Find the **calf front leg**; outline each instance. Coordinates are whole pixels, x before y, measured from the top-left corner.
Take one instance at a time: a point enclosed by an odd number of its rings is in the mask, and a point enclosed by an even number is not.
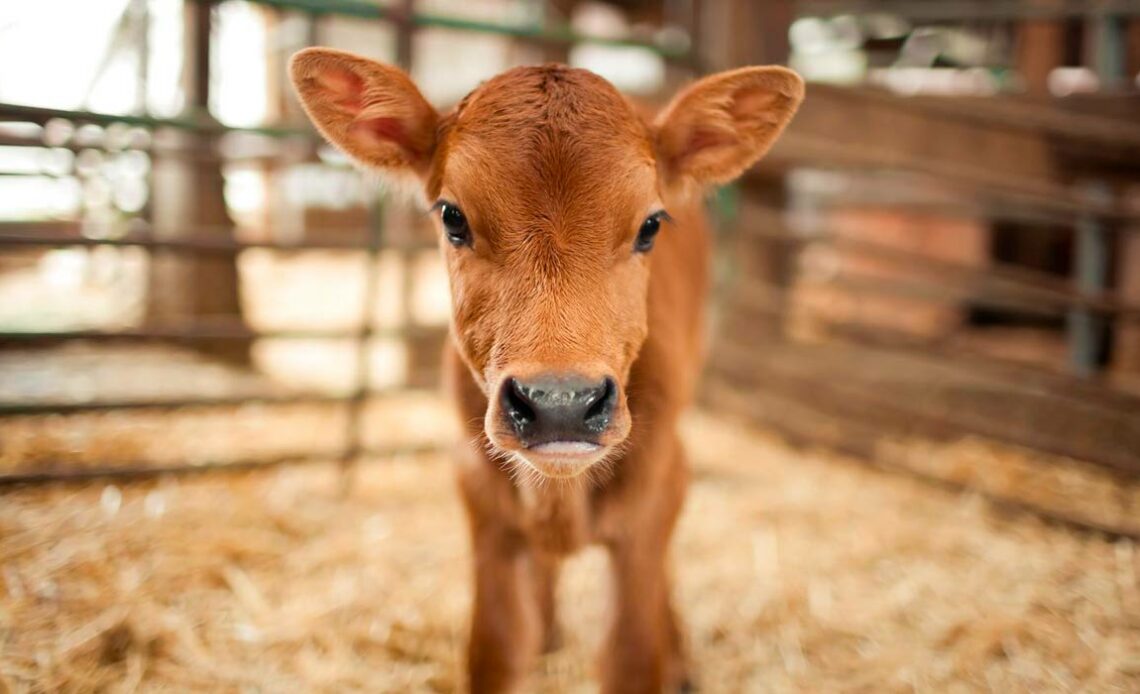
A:
[[[469,687],[474,694],[490,694],[512,691],[523,677],[538,651],[541,639],[542,621],[535,595],[533,571],[523,538],[517,532],[497,527],[475,528],[474,537],[475,575],[475,597],[468,653]]]
[[[616,613],[601,661],[604,694],[691,691],[691,683],[679,621],[672,604],[667,564],[668,548],[689,479],[681,443],[675,438],[663,440],[665,444],[631,456],[625,463],[630,475],[607,502],[600,527],[610,555],[614,587]],[[656,465],[644,464],[648,460],[656,461]]]
[[[665,543],[654,539],[644,540],[631,539],[610,546],[616,597],[616,613],[602,658],[603,694],[659,694],[667,685],[674,686],[679,683],[671,681],[679,675],[675,666],[679,645],[669,599],[669,587],[665,567]]]
[[[560,564],[560,558],[538,550],[531,552],[533,575],[533,582],[541,626],[542,652],[547,653],[560,649],[562,643],[562,637],[556,609],[556,593]]]

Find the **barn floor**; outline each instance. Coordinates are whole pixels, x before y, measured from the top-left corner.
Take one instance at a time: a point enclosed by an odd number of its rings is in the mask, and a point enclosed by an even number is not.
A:
[[[442,454],[364,463],[348,496],[342,498],[336,466],[319,464],[228,475],[214,474],[112,486],[104,483],[6,490],[0,502],[0,680],[8,691],[454,691],[459,684],[469,590],[465,534],[448,462]],[[1140,562],[1132,544],[1045,524],[1031,516],[1001,514],[974,495],[959,495],[824,454],[794,450],[773,438],[697,413],[686,423],[696,476],[675,544],[676,596],[686,619],[701,689],[706,692],[865,691],[1140,691]],[[592,653],[601,636],[605,606],[604,557],[595,550],[571,562],[560,589],[568,645],[541,661],[525,692],[590,692]]]

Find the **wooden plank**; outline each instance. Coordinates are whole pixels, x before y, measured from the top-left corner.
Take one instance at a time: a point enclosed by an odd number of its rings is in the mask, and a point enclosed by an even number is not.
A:
[[[1035,132],[993,126],[929,108],[923,108],[903,98],[864,89],[853,89],[813,84],[793,123],[769,155],[770,159],[797,163],[834,161],[849,165],[924,171],[937,176],[979,185],[1008,186],[1012,180],[1026,192],[1042,195],[1054,193],[1060,174],[1047,141]]]
[[[798,397],[765,389],[749,390],[748,386],[730,378],[717,378],[715,373],[705,389],[705,400],[721,411],[777,432],[791,444],[800,447],[819,446],[839,452],[888,472],[904,474],[952,491],[970,491],[983,497],[998,509],[1031,513],[1051,522],[1104,534],[1109,537],[1140,538],[1140,527],[1125,509],[1115,509],[1116,513],[1090,513],[1088,508],[1070,508],[1019,495],[1015,489],[1000,486],[989,489],[982,489],[908,465],[905,461],[881,454],[880,442],[884,439],[884,432],[871,426],[833,415]]]
[[[732,331],[732,339],[718,344],[718,358],[731,365],[737,377],[761,387],[782,383],[787,387],[807,389],[839,415],[889,430],[913,430],[925,436],[942,437],[971,433],[1101,465],[1127,475],[1140,475],[1140,400],[1119,395],[1112,402],[1071,396],[1063,388],[1064,377],[1057,376],[1055,381],[1027,381],[996,368],[982,369],[976,363],[963,367],[942,358],[841,345],[813,345],[762,340],[763,336],[747,335],[741,326]],[[1120,398],[1131,401],[1134,407],[1123,407]]]
[[[1053,211],[1073,213],[1088,209],[1100,216],[1131,218],[1137,215],[1114,202],[1092,206],[1069,188],[1075,167],[1085,171],[1108,167],[1118,177],[1140,169],[1140,98],[1118,98],[1110,116],[1090,112],[1088,106],[1063,105],[1060,100],[1032,100],[1002,97],[905,97],[875,89],[811,84],[800,112],[761,166],[768,168],[806,165],[864,170],[898,170],[919,173],[968,187],[983,198],[1001,197]]]
[[[1117,293],[1126,300],[1140,301],[1140,225],[1134,227],[1133,232],[1123,236],[1119,243],[1116,261]],[[1140,322],[1118,321],[1115,327],[1111,367],[1117,371],[1135,374],[1140,374]]]
[[[723,70],[742,65],[785,64],[790,54],[789,29],[795,15],[791,0],[721,0],[717,2],[702,3],[699,16],[697,44],[700,49],[699,59],[707,71]]]
[[[1048,94],[1048,77],[1053,69],[1063,64],[1065,35],[1063,22],[1051,19],[1031,19],[1020,22],[1017,28],[1016,63],[1030,93],[1043,95]]]

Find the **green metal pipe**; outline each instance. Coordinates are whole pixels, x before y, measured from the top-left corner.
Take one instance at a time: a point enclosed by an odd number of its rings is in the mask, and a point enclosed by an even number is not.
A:
[[[410,17],[410,23],[417,27],[430,27],[506,36],[543,43],[565,44],[572,43],[584,43],[623,47],[636,47],[650,50],[668,59],[683,60],[689,57],[688,51],[673,49],[648,42],[628,39],[602,37],[579,34],[566,27],[551,27],[515,25],[424,13],[413,13]],[[381,6],[350,0],[247,0],[254,3],[283,10],[300,11],[315,15],[332,15],[398,22],[404,19],[399,12]]]
[[[350,0],[248,0],[254,3],[273,7],[284,10],[299,11],[315,15],[336,15],[370,19],[392,19],[394,13],[384,6]]]
[[[0,103],[0,121],[17,121],[43,123],[55,118],[99,125],[107,125],[115,123],[152,128],[161,128],[165,127],[191,131],[221,133],[238,132],[277,138],[298,137],[313,139],[317,137],[316,133],[307,129],[276,127],[241,127],[224,125],[209,117],[190,117],[162,118],[142,115],[114,114],[56,109],[14,104]]]
[[[827,18],[846,15],[886,14],[897,15],[914,22],[1013,21],[1028,19],[1050,19],[1089,18],[1103,13],[1130,17],[1140,15],[1140,5],[1134,0],[1059,0],[1052,2],[1027,2],[1023,0],[926,0],[920,3],[913,0],[796,0],[794,4],[795,17],[822,17]]]

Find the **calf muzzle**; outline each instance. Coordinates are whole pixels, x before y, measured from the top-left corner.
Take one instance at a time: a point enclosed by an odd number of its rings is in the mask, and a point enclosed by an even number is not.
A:
[[[501,409],[512,430],[525,448],[568,446],[598,446],[600,437],[611,424],[618,397],[618,387],[616,381],[608,376],[597,382],[575,374],[548,374],[524,380],[511,377],[504,380],[500,396]]]

